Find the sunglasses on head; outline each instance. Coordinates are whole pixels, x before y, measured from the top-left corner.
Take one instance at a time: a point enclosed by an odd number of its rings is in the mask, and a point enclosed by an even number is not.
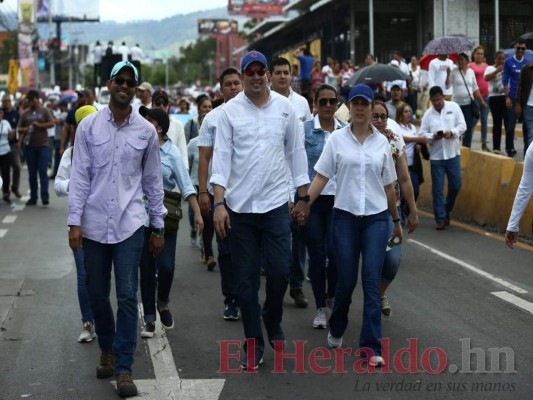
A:
[[[322,98],[318,99],[318,105],[322,107],[326,106],[328,103],[332,106],[337,104],[337,98],[333,97],[331,98]]]
[[[129,78],[125,78],[121,76],[118,76],[113,78],[114,82],[118,85],[121,86],[125,83],[130,88],[132,88],[136,86],[136,81],[133,79]]]
[[[262,67],[256,67],[254,68],[247,68],[244,70],[244,74],[249,77],[253,77],[256,72],[258,76],[264,76],[266,72],[266,69]]]

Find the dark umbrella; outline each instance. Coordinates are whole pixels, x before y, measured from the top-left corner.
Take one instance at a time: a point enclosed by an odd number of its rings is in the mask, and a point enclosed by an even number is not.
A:
[[[432,54],[443,54],[460,53],[471,50],[474,46],[474,44],[466,38],[457,36],[445,36],[433,40],[429,42],[426,46],[423,51],[423,55]]]
[[[397,67],[384,64],[374,64],[358,70],[352,77],[350,77],[345,85],[352,86],[357,84],[380,83],[384,81],[408,80],[408,76]]]

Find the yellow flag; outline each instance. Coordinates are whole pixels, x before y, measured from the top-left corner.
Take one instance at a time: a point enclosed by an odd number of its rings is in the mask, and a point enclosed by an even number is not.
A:
[[[18,88],[18,65],[17,60],[10,60],[9,62],[8,79],[8,92],[11,94],[15,94]]]

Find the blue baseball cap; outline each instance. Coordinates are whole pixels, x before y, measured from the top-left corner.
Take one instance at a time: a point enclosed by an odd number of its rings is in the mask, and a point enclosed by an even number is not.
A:
[[[130,68],[133,72],[135,81],[138,82],[138,72],[135,66],[131,63],[127,61],[122,61],[115,64],[111,72],[110,79],[112,79],[124,68]]]
[[[374,100],[374,95],[373,91],[368,85],[364,84],[360,84],[353,86],[350,90],[348,98],[348,103],[352,102],[355,98],[360,97],[364,99],[369,102],[373,102]]]
[[[249,52],[242,58],[241,63],[241,72],[243,72],[250,64],[254,62],[258,62],[264,66],[264,68],[268,68],[267,65],[267,60],[265,56],[261,53],[257,51],[254,50]]]

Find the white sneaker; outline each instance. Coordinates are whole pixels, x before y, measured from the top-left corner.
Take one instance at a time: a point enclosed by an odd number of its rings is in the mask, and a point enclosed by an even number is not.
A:
[[[337,348],[341,347],[343,342],[343,338],[342,337],[338,338],[333,337],[329,331],[327,339],[328,345],[328,346],[333,349],[333,348]]]
[[[384,360],[381,356],[374,356],[370,357],[368,364],[373,367],[381,367],[385,365]]]
[[[325,308],[318,308],[316,314],[316,315],[313,321],[313,328],[320,328],[324,329],[327,328],[327,316],[325,310]]]
[[[91,342],[96,336],[94,329],[94,324],[91,322],[85,322],[83,326],[83,330],[82,331],[77,339],[79,343],[84,343]]]

